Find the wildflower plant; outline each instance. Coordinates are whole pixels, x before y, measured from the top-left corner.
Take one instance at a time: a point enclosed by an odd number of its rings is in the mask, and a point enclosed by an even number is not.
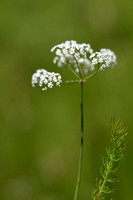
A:
[[[97,52],[94,52],[90,44],[82,43],[84,44],[78,44],[76,41],[72,40],[54,46],[51,50],[52,53],[55,53],[55,58],[54,56],[53,63],[60,67],[65,67],[71,71],[75,75],[76,79],[67,81],[62,81],[62,76],[58,73],[53,72],[49,72],[44,69],[38,69],[32,76],[32,86],[34,87],[37,85],[42,88],[43,91],[45,91],[49,88],[53,88],[55,86],[62,86],[65,84],[69,84],[80,83],[80,100],[81,122],[81,134],[80,153],[78,170],[78,174],[75,193],[74,200],[78,199],[79,190],[81,181],[81,177],[83,156],[84,134],[84,126],[83,103],[83,91],[84,83],[90,78],[95,75],[100,71],[104,71],[107,68],[115,67],[117,63],[117,58],[114,52],[108,49],[101,49]],[[119,167],[119,163],[123,156],[122,152],[126,146],[123,142],[127,133],[124,124],[120,120],[116,120],[114,117],[111,122],[111,126],[112,130],[111,135],[111,144],[107,152],[107,157],[104,161],[104,168],[105,169],[101,168],[101,175],[102,177],[97,184],[97,188],[92,196],[92,200],[101,200],[106,199],[104,194],[113,192],[111,188],[110,183],[115,181],[115,174]]]

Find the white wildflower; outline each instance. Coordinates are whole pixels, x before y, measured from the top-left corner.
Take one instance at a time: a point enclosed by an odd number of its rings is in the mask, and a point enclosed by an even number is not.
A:
[[[44,80],[44,84],[47,84],[48,82],[49,81],[45,78]]]
[[[52,88],[53,87],[53,83],[51,82],[49,82],[48,85],[49,88]]]
[[[56,64],[59,59],[60,58],[56,56],[53,61],[54,64]]]
[[[37,72],[32,75],[32,80],[31,82],[33,87],[35,87],[35,85],[40,85],[38,86],[42,87],[43,92],[44,91],[47,91],[47,88],[53,88],[54,85],[59,86],[61,85],[62,79],[60,74],[59,73],[49,72],[43,69],[40,69],[36,71]]]
[[[51,50],[51,52],[55,52],[54,51],[57,47],[58,46],[54,46]]]
[[[67,41],[63,43],[59,44],[55,46],[50,50],[53,52],[55,52],[56,56],[53,61],[56,64],[60,67],[67,66],[73,69],[74,67],[74,69],[77,74],[81,73],[82,74],[86,74],[95,70],[99,69],[103,70],[108,67],[113,67],[116,65],[117,59],[115,53],[108,49],[102,49],[98,52],[93,52],[93,50],[90,45],[85,43],[79,44],[76,41],[72,40],[71,41]]]
[[[92,65],[96,65],[98,62],[97,58],[93,58],[92,63]]]
[[[61,75],[59,75],[58,78],[58,80],[61,80]]]
[[[56,53],[57,56],[62,56],[62,53],[60,49],[57,49],[55,53]]]
[[[63,54],[66,55],[68,54],[68,50],[67,49],[63,49]]]
[[[103,63],[103,58],[101,57],[99,57],[99,62],[102,63]]]
[[[112,51],[108,49],[101,49],[100,52],[96,52],[96,53],[91,55],[90,58],[91,60],[92,58],[92,64],[94,65],[99,64],[99,69],[103,70],[108,67],[114,67],[117,63],[117,58],[113,51]]]
[[[100,68],[102,71],[106,68],[106,65],[104,63]]]
[[[53,77],[53,81],[56,82],[57,82],[57,78],[55,77]]]
[[[69,52],[71,55],[75,53],[75,49],[73,48],[72,47],[69,51]]]
[[[48,79],[49,82],[52,82],[52,78],[51,75]]]
[[[44,91],[47,91],[47,87],[41,89]]]
[[[95,57],[96,54],[94,53],[92,54],[91,54],[89,58],[92,59],[94,57]]]
[[[56,86],[61,86],[60,83],[61,82],[56,82]]]
[[[56,57],[55,57],[53,62],[56,63],[57,63],[58,67],[61,67],[65,65],[66,65],[70,66],[68,67],[75,66],[75,71],[78,73],[77,71],[79,71],[76,63],[78,63],[79,59],[84,58],[89,58],[90,54],[94,53],[93,52],[93,50],[91,48],[90,44],[84,44],[86,43],[80,44],[79,45],[76,41],[72,40],[71,41],[67,41],[64,43],[60,43],[62,44],[57,45],[51,49],[52,52],[55,51]]]

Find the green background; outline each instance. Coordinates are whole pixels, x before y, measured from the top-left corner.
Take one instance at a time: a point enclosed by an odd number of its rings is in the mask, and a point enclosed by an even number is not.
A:
[[[73,199],[77,174],[77,167],[79,154],[80,136],[80,108],[79,104],[80,96],[80,89],[79,85],[74,85],[58,88],[50,89],[45,93],[38,88],[35,89],[31,87],[31,75],[39,68],[44,68],[50,71],[58,72],[62,74],[63,80],[70,80],[74,78],[72,74],[65,68],[59,68],[51,62],[54,56],[50,51],[51,47],[64,41],[73,39],[80,43],[86,42],[91,44],[92,48],[97,51],[101,48],[108,48],[114,51],[118,58],[118,63],[116,68],[99,73],[85,84],[84,93],[85,138],[84,161],[82,181],[80,193],[80,199],[84,200],[91,199],[91,191],[95,186],[96,177],[99,176],[99,168],[101,164],[102,156],[105,155],[105,149],[108,145],[110,136],[109,127],[110,118],[115,114],[125,121],[129,129],[128,144],[123,165],[119,173],[120,182],[116,184],[116,190],[113,196],[115,200],[132,200],[133,178],[133,69],[132,65],[133,61],[133,2],[130,0],[126,1],[114,0],[55,0],[51,1],[43,0],[1,0],[0,3],[0,105],[0,200],[68,200]]]

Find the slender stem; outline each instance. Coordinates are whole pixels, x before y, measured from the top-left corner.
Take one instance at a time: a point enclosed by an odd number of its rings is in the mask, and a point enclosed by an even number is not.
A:
[[[67,85],[72,84],[79,83],[79,80],[72,80],[70,81],[66,81],[63,83],[61,84],[63,85]]]
[[[86,80],[93,76],[98,72],[96,70],[95,72],[84,78]]]
[[[69,70],[78,78],[79,78],[79,75],[70,67],[68,67]]]
[[[95,71],[91,74],[88,76],[84,78],[86,80],[90,78],[95,75],[96,75],[96,73],[100,70],[99,65],[98,63],[98,66],[96,70],[97,71]]]
[[[79,189],[81,181],[81,174],[82,168],[83,152],[83,145],[84,133],[83,118],[83,82],[82,80],[80,84],[81,84],[80,98],[80,102],[81,116],[81,137],[80,152],[79,164],[78,169],[78,175],[76,187],[75,193],[74,200],[77,200],[78,199]]]

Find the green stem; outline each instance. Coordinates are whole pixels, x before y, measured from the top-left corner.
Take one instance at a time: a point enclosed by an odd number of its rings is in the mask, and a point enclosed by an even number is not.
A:
[[[98,72],[96,70],[95,72],[84,78],[86,80],[93,76]]]
[[[78,78],[79,78],[78,74],[70,67],[68,67],[69,70]]]
[[[88,76],[84,78],[86,80],[90,78],[95,75],[96,75],[96,74],[100,69],[98,64],[97,70],[96,68],[96,71],[95,71],[91,74]]]
[[[79,83],[79,80],[72,80],[70,81],[66,81],[63,83],[62,84],[62,85],[66,85],[71,84]]]
[[[76,187],[75,193],[74,200],[77,200],[78,198],[79,191],[81,180],[82,163],[83,157],[83,145],[84,133],[83,118],[83,83],[82,80],[80,84],[81,84],[80,98],[80,102],[81,116],[81,137],[80,152],[79,164],[78,169],[78,175]]]

